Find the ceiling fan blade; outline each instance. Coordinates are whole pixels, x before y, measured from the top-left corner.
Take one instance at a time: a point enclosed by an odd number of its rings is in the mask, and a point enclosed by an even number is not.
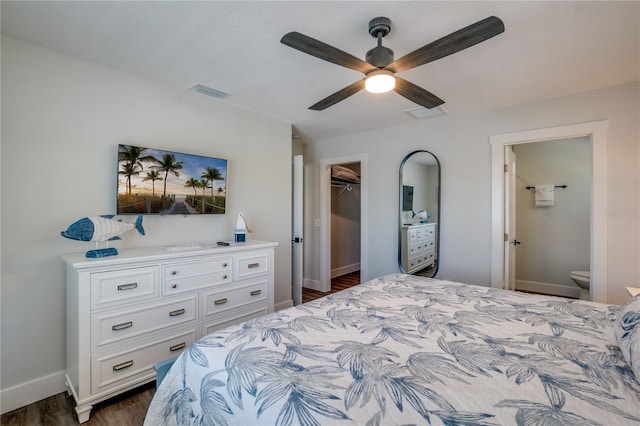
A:
[[[281,43],[308,54],[323,60],[331,62],[344,67],[365,73],[378,69],[364,61],[348,53],[315,39],[297,32],[289,32],[281,38]]]
[[[420,87],[408,81],[396,76],[396,82],[394,90],[399,94],[417,104],[429,109],[436,107],[444,103],[444,101],[435,95]]]
[[[491,16],[452,33],[422,47],[404,56],[385,68],[394,72],[399,72],[411,69],[416,67],[436,60],[468,48],[504,32],[504,23],[497,17]]]
[[[365,79],[362,79],[340,90],[318,102],[310,107],[308,108],[312,110],[321,111],[347,98],[361,90],[365,88]]]

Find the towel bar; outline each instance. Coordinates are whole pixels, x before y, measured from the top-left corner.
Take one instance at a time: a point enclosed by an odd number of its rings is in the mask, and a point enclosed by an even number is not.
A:
[[[565,185],[556,185],[553,187],[560,188],[566,188],[569,186]],[[535,189],[535,186],[527,186],[526,189]]]

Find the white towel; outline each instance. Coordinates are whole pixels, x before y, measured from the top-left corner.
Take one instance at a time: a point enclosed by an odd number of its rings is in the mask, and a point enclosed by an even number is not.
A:
[[[555,185],[541,185],[535,184],[535,207],[545,207],[554,206]]]

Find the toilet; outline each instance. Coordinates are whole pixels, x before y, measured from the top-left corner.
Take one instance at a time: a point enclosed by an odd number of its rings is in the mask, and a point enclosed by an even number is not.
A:
[[[570,277],[581,289],[579,299],[582,300],[590,300],[590,271],[570,271]]]

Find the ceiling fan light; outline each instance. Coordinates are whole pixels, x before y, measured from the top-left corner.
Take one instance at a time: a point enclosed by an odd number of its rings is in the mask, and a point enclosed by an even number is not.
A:
[[[365,82],[365,88],[368,92],[373,93],[385,93],[390,91],[394,89],[395,85],[395,78],[392,72],[387,70],[378,70],[372,72],[367,75]]]

